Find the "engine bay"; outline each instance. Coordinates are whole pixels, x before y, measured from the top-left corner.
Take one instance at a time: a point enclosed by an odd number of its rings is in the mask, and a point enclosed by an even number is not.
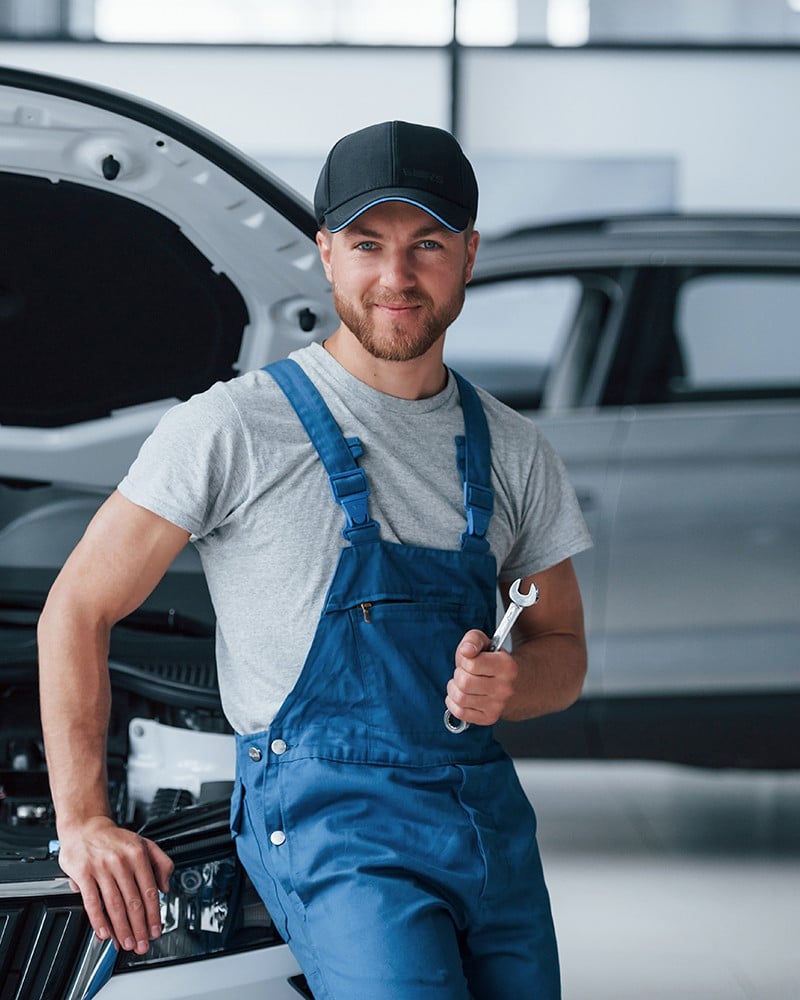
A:
[[[207,627],[154,611],[145,611],[114,629],[111,652],[112,708],[109,724],[107,761],[109,800],[114,821],[133,829],[175,813],[180,808],[227,798],[233,783],[234,755],[232,734],[219,705],[213,650],[213,635]],[[40,722],[35,636],[36,608],[16,600],[14,608],[0,608],[0,832],[0,880],[5,881],[38,877],[38,864],[53,857],[57,849],[55,813],[49,789],[46,756]]]

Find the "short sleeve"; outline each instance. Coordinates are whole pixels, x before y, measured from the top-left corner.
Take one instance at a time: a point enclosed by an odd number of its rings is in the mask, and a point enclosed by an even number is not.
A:
[[[168,520],[199,538],[208,535],[221,525],[247,496],[251,465],[249,443],[237,411],[223,383],[217,383],[208,390],[169,410],[143,444],[137,457],[118,488],[126,498]]]
[[[527,478],[520,524],[515,541],[501,569],[501,578],[508,579],[523,577],[544,570],[591,547],[592,542],[567,471],[561,459],[544,436],[539,432],[536,437],[536,448]]]

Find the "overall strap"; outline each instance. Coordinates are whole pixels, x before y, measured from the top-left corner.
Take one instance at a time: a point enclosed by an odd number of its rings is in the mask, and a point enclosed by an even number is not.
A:
[[[491,441],[488,425],[482,404],[473,386],[460,374],[450,369],[458,385],[465,427],[465,435],[456,437],[457,459],[464,486],[464,503],[467,519],[467,529],[461,536],[461,549],[486,553],[490,545],[485,537],[494,508],[494,492],[491,486]]]
[[[341,534],[354,545],[379,539],[379,524],[369,517],[368,506],[369,487],[365,473],[355,461],[363,452],[358,438],[345,438],[322,397],[309,378],[297,363],[287,358],[269,365],[263,369],[271,375],[287,397],[315,447],[326,470],[333,497],[343,510],[347,522]]]

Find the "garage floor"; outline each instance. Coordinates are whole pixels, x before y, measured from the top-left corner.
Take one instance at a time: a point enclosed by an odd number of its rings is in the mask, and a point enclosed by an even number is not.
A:
[[[800,1000],[800,774],[717,772],[654,764],[518,762],[518,773],[538,813],[540,844],[560,942],[565,1000]]]

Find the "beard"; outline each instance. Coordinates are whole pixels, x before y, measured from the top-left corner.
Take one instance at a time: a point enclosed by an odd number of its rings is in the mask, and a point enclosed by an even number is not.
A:
[[[408,361],[422,356],[444,335],[447,329],[460,313],[464,303],[465,291],[463,287],[437,309],[429,297],[418,293],[404,293],[391,297],[366,299],[360,302],[346,298],[333,282],[333,298],[336,311],[341,321],[352,333],[366,351],[376,359],[390,361]],[[421,326],[418,319],[411,322],[401,320],[394,322],[390,320],[379,329],[370,307],[382,304],[403,304],[416,306],[423,313]]]

